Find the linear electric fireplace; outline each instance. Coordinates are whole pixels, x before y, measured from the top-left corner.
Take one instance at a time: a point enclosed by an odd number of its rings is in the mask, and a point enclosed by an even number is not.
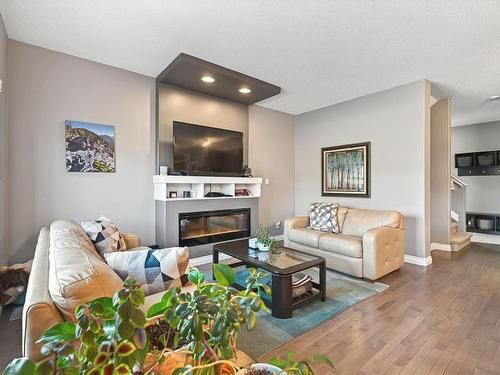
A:
[[[179,213],[179,246],[194,246],[224,241],[248,237],[250,236],[250,208],[234,209],[210,211],[183,213]]]

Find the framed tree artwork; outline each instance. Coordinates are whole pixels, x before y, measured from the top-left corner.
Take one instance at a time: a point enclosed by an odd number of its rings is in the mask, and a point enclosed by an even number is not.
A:
[[[322,196],[331,196],[370,197],[370,141],[362,143],[322,148]]]

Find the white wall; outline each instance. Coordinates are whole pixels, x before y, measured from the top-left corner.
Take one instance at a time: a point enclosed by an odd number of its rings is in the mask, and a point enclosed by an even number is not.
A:
[[[1,14],[0,15],[0,78],[3,82],[3,88],[0,94],[0,266],[6,264],[7,260],[7,256],[6,252],[7,246],[6,236],[7,224],[7,152],[8,147],[7,136],[7,45],[8,45],[6,32]]]
[[[140,234],[146,244],[154,241],[154,207],[152,197],[155,147],[154,140],[154,115],[155,92],[154,79],[101,64],[9,40],[8,69],[10,86],[8,107],[9,129],[8,139],[9,145],[9,259],[13,261],[32,258],[39,229],[57,218],[66,218],[78,221],[96,218],[102,213],[114,220],[121,231],[131,231]],[[64,120],[75,120],[115,125],[116,173],[69,173],[65,171],[65,149]]]
[[[500,150],[500,121],[456,127],[452,127],[451,145],[452,143],[452,170],[455,175],[458,175],[458,171],[455,167],[454,155],[458,153],[494,150]],[[467,211],[493,213],[500,213],[500,176],[460,176],[459,178],[467,184],[467,190],[466,205]]]
[[[268,179],[269,184],[262,184],[262,197],[259,201],[259,223],[272,229],[277,233],[282,233],[283,225],[277,230],[274,225],[277,220],[283,221],[294,215],[294,202],[295,186],[294,175],[295,169],[294,150],[295,131],[294,127],[295,117],[291,115],[257,106],[249,106],[249,162],[253,175]]]
[[[426,168],[426,127],[428,122],[426,109],[427,101],[426,96],[430,95],[426,81],[419,81],[300,115],[296,118],[295,137],[295,215],[305,215],[311,202],[320,201],[337,201],[344,206],[362,208],[400,210],[405,215],[405,254],[423,257],[427,254],[425,219],[426,213],[426,181],[428,172]],[[362,142],[371,141],[371,198],[321,197],[321,148],[331,146]]]

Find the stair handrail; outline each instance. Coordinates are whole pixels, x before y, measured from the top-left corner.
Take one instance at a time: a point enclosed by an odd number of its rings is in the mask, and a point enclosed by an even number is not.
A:
[[[454,183],[460,186],[460,187],[464,187],[468,185],[464,182],[464,181],[460,179],[456,176],[452,174],[451,175],[452,183]]]

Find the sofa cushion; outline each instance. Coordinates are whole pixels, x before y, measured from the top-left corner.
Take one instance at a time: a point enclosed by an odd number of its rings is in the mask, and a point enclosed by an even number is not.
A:
[[[80,305],[103,296],[112,297],[114,293],[122,288],[122,281],[116,273],[104,262],[96,251],[91,241],[81,227],[72,221],[60,220],[51,223],[50,232],[49,263],[49,291],[52,299],[67,321],[75,321],[74,310]]]
[[[337,212],[339,205],[336,203],[312,203],[310,207],[309,214],[309,225],[308,229],[321,231],[328,232],[339,233],[339,228],[337,218]]]
[[[290,230],[287,234],[289,240],[303,245],[311,247],[318,248],[320,236],[326,235],[326,232],[312,230],[305,228],[296,228]]]
[[[382,227],[390,227],[399,228],[402,221],[402,216],[399,212],[395,211],[372,210],[362,209],[349,209],[345,218],[342,230],[342,234],[352,236],[362,237],[365,232],[373,228]]]
[[[362,243],[362,239],[359,237],[350,236],[339,234],[325,234],[319,238],[319,249],[357,258],[362,258],[363,254]]]
[[[104,257],[104,254],[118,251],[122,251],[126,249],[126,244],[123,238],[114,223],[104,217],[102,217],[94,221],[82,222],[81,226],[90,238],[101,255]]]
[[[187,276],[189,271],[189,248],[185,247],[174,247],[163,249],[150,249],[109,253],[105,255],[106,261],[111,268],[124,280],[129,277],[134,279],[140,284],[146,295],[150,295],[176,287],[182,287],[190,284]]]

